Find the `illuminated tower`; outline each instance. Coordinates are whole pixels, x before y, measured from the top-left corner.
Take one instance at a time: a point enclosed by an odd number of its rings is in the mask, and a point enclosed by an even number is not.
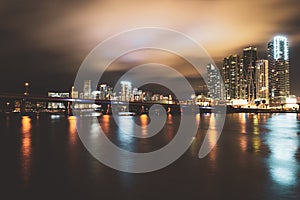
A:
[[[120,82],[121,86],[121,101],[130,101],[130,99],[132,91],[132,86],[131,82],[126,81],[122,81]]]
[[[90,99],[91,97],[91,80],[86,80],[84,81],[83,90],[83,98],[86,99]]]
[[[221,84],[222,84],[222,81],[221,76],[217,67],[212,64],[208,64],[210,65],[207,65],[208,83],[208,91],[209,97],[210,97],[215,100],[219,100],[223,99],[223,91],[222,93],[223,88]]]
[[[231,55],[231,56],[224,58],[222,70],[222,78],[224,82],[225,91],[225,95],[224,95],[226,100],[235,99],[244,99],[245,97],[245,80],[244,76],[243,59],[239,58],[241,57],[237,55]]]
[[[270,98],[272,102],[278,101],[278,99],[281,99],[286,97],[290,95],[290,89],[289,66],[289,49],[288,40],[286,37],[282,36],[275,36],[272,41],[268,43],[268,50],[269,72],[269,86]]]
[[[247,83],[246,90],[246,96],[248,97],[248,101],[251,102],[253,102],[256,98],[256,90],[255,85],[256,87],[255,78],[255,69],[257,58],[257,48],[255,47],[248,47],[243,50],[243,59],[244,71],[244,75],[246,78],[246,85]]]
[[[255,80],[256,86],[255,84],[256,92],[256,98],[260,100],[265,100],[265,101],[268,105],[269,101],[269,73],[268,68],[269,68],[268,64],[268,60],[258,60],[256,61],[256,65],[255,72],[256,72],[255,76]]]

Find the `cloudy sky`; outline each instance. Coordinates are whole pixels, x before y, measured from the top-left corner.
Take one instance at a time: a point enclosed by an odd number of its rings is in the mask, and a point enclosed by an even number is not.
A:
[[[300,62],[300,4],[300,0],[254,0],[250,1],[238,0],[156,0],[149,1],[131,0],[75,1],[70,0],[62,1],[58,0],[46,1],[1,1],[0,3],[0,59],[1,63],[0,76],[0,92],[22,92],[24,82],[29,80],[31,92],[45,94],[49,90],[68,90],[73,84],[77,71],[85,57],[101,42],[111,36],[130,29],[142,27],[159,27],[172,29],[183,33],[195,40],[205,48],[217,64],[221,63],[223,57],[236,53],[241,54],[242,48],[252,45],[259,47],[259,58],[264,58],[267,44],[275,34],[285,34],[290,40],[291,78],[292,92],[300,97],[300,80],[298,76],[300,72],[298,66]],[[169,38],[161,38],[162,42]],[[123,70],[120,64],[118,70]],[[134,55],[131,60],[135,61]]]

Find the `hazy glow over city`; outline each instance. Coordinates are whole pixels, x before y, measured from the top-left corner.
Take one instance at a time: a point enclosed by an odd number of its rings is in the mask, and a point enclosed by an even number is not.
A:
[[[9,2],[3,2],[1,6],[1,16],[0,23],[4,30],[2,40],[4,57],[1,62],[6,66],[11,66],[10,70],[17,71],[26,66],[36,81],[45,80],[46,76],[42,74],[37,75],[39,70],[46,70],[54,76],[59,76],[74,79],[74,75],[82,62],[89,52],[105,39],[121,32],[140,27],[160,27],[172,29],[183,33],[192,38],[202,45],[214,59],[217,64],[226,56],[240,52],[245,46],[258,46],[258,51],[265,55],[267,44],[276,34],[286,35],[289,40],[289,46],[299,51],[298,44],[300,40],[300,36],[297,19],[299,19],[299,1],[293,0],[288,2],[280,0],[257,0],[249,1],[233,0],[229,1],[223,0],[192,0],[140,1],[136,0],[124,1],[106,0],[108,1],[72,2],[53,1],[49,2],[28,2],[24,5],[17,7]],[[59,86],[66,88],[71,88],[71,81],[64,80],[60,82],[49,80],[54,89]],[[291,58],[291,71],[296,73],[297,58]],[[10,59],[12,55],[24,55],[22,62]],[[138,57],[131,55],[129,60],[134,62]],[[18,79],[20,75],[16,74],[9,79]],[[169,38],[159,38],[162,42]],[[295,50],[291,48],[291,53],[296,54]],[[136,41],[143,42],[137,36]],[[188,52],[193,56],[196,52]],[[292,81],[298,81],[293,76]],[[120,70],[124,69],[119,65]],[[24,73],[29,76],[28,72]]]

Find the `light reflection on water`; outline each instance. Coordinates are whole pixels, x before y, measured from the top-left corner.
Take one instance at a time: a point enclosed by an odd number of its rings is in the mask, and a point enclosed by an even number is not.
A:
[[[21,133],[22,131],[22,139],[21,154],[22,170],[24,187],[28,187],[29,182],[30,178],[31,158],[32,151],[31,140],[31,127],[32,129],[31,123],[31,119],[27,116],[23,116],[21,120],[22,126]]]
[[[213,148],[215,145],[217,141],[218,137],[218,133],[215,127],[216,127],[216,118],[215,114],[211,114],[210,119],[210,131],[207,132],[208,136],[209,147],[212,149],[208,156],[209,156],[212,162],[215,162],[216,160],[217,153],[216,149],[213,149]],[[214,166],[216,165],[211,165]]]
[[[71,144],[75,144],[77,140],[77,136],[76,123],[76,117],[72,116],[70,116],[69,118],[68,116],[69,126],[69,136],[70,142]]]
[[[210,191],[221,190],[226,193],[231,190],[236,192],[238,197],[242,197],[246,193],[251,196],[252,191],[259,190],[260,199],[264,199],[264,193],[268,194],[281,195],[280,197],[295,197],[300,195],[295,188],[299,187],[300,166],[299,161],[299,142],[300,122],[294,114],[228,114],[223,132],[219,141],[205,159],[198,159],[198,152],[208,127],[212,128],[208,136],[209,146],[215,144],[217,136],[213,128],[216,118],[213,114],[196,114],[196,121],[199,125],[199,130],[189,150],[183,155],[184,159],[180,159],[170,166],[160,171],[144,175],[138,176],[116,172],[100,164],[87,153],[78,136],[76,128],[76,117],[62,117],[53,119],[42,116],[37,120],[25,116],[17,119],[3,118],[6,122],[1,128],[9,132],[17,121],[22,126],[16,128],[20,143],[17,150],[20,160],[16,161],[17,165],[21,166],[20,171],[13,171],[9,173],[17,174],[22,182],[22,188],[32,188],[33,180],[44,181],[38,177],[39,173],[35,173],[36,168],[43,173],[43,169],[38,165],[40,157],[36,156],[41,150],[41,156],[45,153],[51,156],[53,163],[44,164],[53,170],[53,176],[57,173],[64,178],[50,179],[48,186],[57,185],[56,179],[63,182],[67,188],[70,183],[65,180],[67,173],[73,185],[70,189],[82,187],[89,192],[91,190],[81,182],[82,177],[86,183],[91,182],[97,183],[97,186],[89,185],[91,187],[98,189],[98,185],[107,189],[106,183],[119,189],[123,186],[126,190],[135,191],[142,190],[152,184],[152,186],[161,181],[163,185],[170,185],[170,191],[175,192],[174,188],[184,187],[192,193],[197,194],[198,189],[202,187]],[[135,122],[141,126],[142,135],[147,135],[149,119],[148,115],[134,116],[118,116],[119,124],[123,126],[122,130],[117,127],[112,116],[104,115],[88,122],[92,125],[91,131],[87,133],[91,140],[100,139],[95,133],[96,125],[100,123],[105,135],[118,146],[129,151],[146,152],[162,147],[172,140],[177,131],[176,127],[180,121],[179,116],[168,114],[166,124],[160,133],[152,138],[138,139],[131,137],[135,134],[124,134],[121,130],[133,131]],[[14,158],[15,154],[6,152],[10,157]],[[1,144],[8,148],[4,139]],[[172,183],[166,180],[172,177]],[[86,123],[78,120],[77,123]],[[167,187],[160,191],[168,190]],[[286,191],[292,193],[287,195]],[[54,169],[51,165],[57,166]],[[73,183],[73,179],[78,181]],[[183,186],[188,183],[188,187]],[[11,178],[7,175],[6,179]]]
[[[270,131],[266,136],[266,142],[269,146],[271,152],[270,156],[268,160],[271,175],[275,182],[281,185],[291,185],[296,184],[299,174],[299,164],[295,158],[297,151],[299,147],[299,139],[297,135],[297,130],[299,130],[298,120],[296,119],[295,114],[283,114],[279,115],[275,114],[267,121],[266,126]]]
[[[118,137],[119,141],[125,144],[127,143],[130,144],[132,142],[134,133],[134,126],[135,122],[134,121],[134,117],[132,116],[118,116],[119,125],[123,128],[119,128],[118,131]]]
[[[146,136],[147,134],[148,117],[146,114],[142,114],[144,115],[140,115],[139,119],[140,118],[141,125],[141,129],[142,133],[141,134],[142,136]]]

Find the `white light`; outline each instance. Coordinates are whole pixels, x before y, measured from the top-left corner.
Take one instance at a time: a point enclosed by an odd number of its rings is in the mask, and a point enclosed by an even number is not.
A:
[[[280,58],[281,53],[284,53],[284,60],[288,60],[288,39],[286,37],[282,36],[275,36],[274,39],[274,59],[276,59],[276,60]],[[284,42],[284,49],[280,49],[280,42]],[[283,50],[284,52],[281,51]]]
[[[286,97],[286,103],[289,104],[296,104],[297,102],[297,98],[288,97],[287,99]]]

